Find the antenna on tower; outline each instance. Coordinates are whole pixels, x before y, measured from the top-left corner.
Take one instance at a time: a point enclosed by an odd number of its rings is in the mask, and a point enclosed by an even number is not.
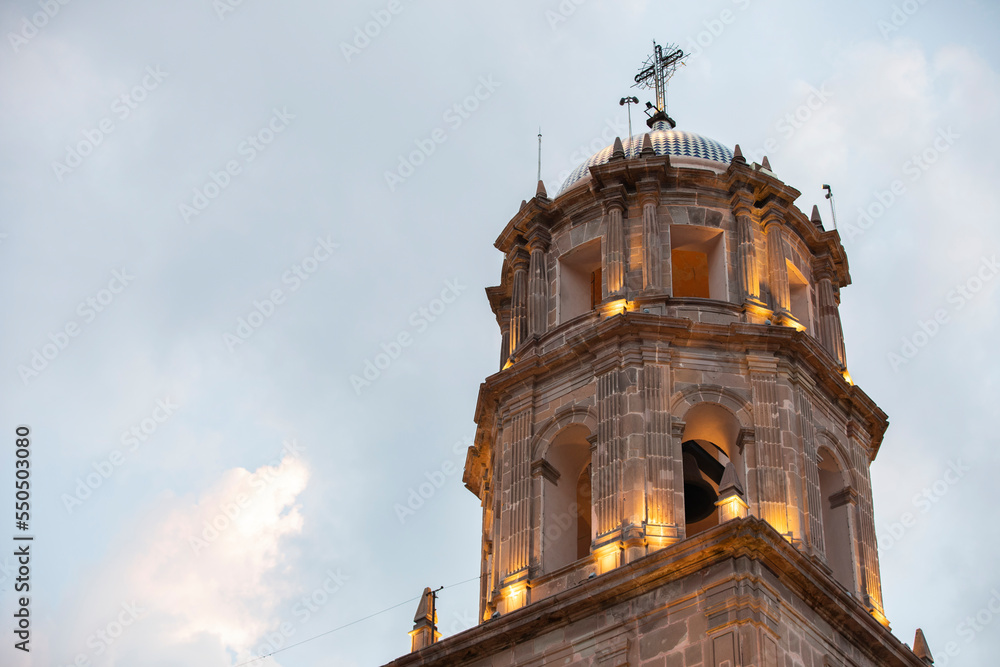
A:
[[[664,47],[657,44],[654,39],[654,52],[652,56],[648,57],[639,73],[634,78],[634,88],[656,89],[656,107],[651,102],[646,104],[648,117],[647,125],[651,127],[656,121],[667,121],[673,128],[677,124],[667,115],[667,85],[669,80],[678,68],[688,56],[674,44],[669,44]]]
[[[829,200],[830,204],[832,217],[833,221],[833,225],[835,230],[837,229],[837,224],[835,206],[831,185],[825,184],[822,186],[826,193],[825,198]]]
[[[538,141],[538,174],[537,181],[541,181],[541,165],[542,143],[542,136],[541,129],[539,126]]]

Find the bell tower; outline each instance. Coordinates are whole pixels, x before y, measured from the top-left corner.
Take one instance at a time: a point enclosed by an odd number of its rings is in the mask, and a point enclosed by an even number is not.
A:
[[[649,131],[613,143],[582,164],[550,199],[543,184],[509,221],[494,244],[505,255],[499,285],[486,291],[502,335],[499,370],[481,385],[475,416],[478,431],[467,455],[464,483],[482,502],[480,625],[401,659],[396,664],[542,665],[555,664],[745,667],[879,665],[918,667],[932,662],[924,641],[919,657],[892,635],[883,608],[869,471],[888,424],[886,414],[849,378],[839,312],[840,290],[850,284],[847,258],[838,233],[825,230],[816,207],[807,215],[794,205],[801,193],[780,180],[768,163],[749,164],[740,151],[676,126],[664,111],[665,81],[655,81],[658,103],[650,112]],[[674,50],[658,48],[649,70],[677,61]]]

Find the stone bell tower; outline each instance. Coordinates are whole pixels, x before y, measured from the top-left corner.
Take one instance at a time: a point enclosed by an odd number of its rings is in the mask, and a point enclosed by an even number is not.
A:
[[[609,145],[578,168],[551,199],[542,184],[506,225],[494,245],[505,255],[499,286],[486,290],[502,334],[499,370],[482,384],[475,416],[478,431],[467,458],[464,482],[483,502],[480,625],[399,659],[395,664],[682,666],[738,667],[921,666],[933,663],[921,634],[918,655],[891,634],[883,609],[869,472],[888,424],[885,414],[848,376],[839,311],[840,289],[850,284],[847,259],[837,231],[825,231],[815,206],[809,217],[794,205],[800,193],[777,177],[768,164],[748,164],[739,151],[692,132],[677,129],[664,112],[652,116],[648,132]]]

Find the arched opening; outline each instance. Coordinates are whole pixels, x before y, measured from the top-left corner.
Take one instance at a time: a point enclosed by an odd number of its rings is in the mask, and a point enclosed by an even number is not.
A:
[[[822,514],[823,533],[827,562],[835,577],[849,591],[854,591],[854,574],[849,513],[850,494],[847,490],[844,473],[832,452],[825,448],[820,448],[818,461]]]
[[[685,416],[685,426],[682,438],[685,516],[685,536],[690,537],[717,525],[719,521],[719,510],[714,504],[718,497],[718,490],[726,464],[732,462],[741,484],[745,478],[742,456],[737,445],[740,429],[739,421],[730,411],[720,405],[711,403],[701,403],[691,408]]]
[[[591,454],[589,441],[590,431],[582,425],[574,424],[565,428],[554,436],[545,455],[549,472],[543,481],[541,558],[544,572],[551,572],[589,555],[592,541]]]

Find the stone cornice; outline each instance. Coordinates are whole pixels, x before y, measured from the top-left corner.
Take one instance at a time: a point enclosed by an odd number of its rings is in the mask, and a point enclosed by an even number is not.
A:
[[[481,385],[480,404],[500,401],[501,397],[516,391],[532,378],[550,377],[579,363],[580,357],[585,354],[597,359],[606,359],[609,352],[616,357],[622,341],[629,339],[664,342],[675,348],[694,347],[726,351],[771,353],[805,370],[820,389],[853,420],[857,420],[869,435],[869,459],[874,460],[888,424],[887,416],[860,388],[847,382],[836,361],[818,340],[807,334],[788,327],[735,323],[727,325],[695,322],[689,319],[630,312],[606,318],[574,333],[571,344],[556,345],[577,322],[570,322],[554,329],[528,346],[515,364],[491,376]],[[477,408],[477,423],[484,427]]]
[[[872,662],[887,667],[925,667],[923,662],[832,578],[807,555],[797,550],[763,520],[751,517],[730,521],[568,589],[399,658],[384,667],[425,667],[463,664],[509,651],[513,645],[526,642],[582,619],[599,614],[680,580],[712,568],[716,571],[725,563],[743,559],[756,563],[792,595],[804,601]]]

